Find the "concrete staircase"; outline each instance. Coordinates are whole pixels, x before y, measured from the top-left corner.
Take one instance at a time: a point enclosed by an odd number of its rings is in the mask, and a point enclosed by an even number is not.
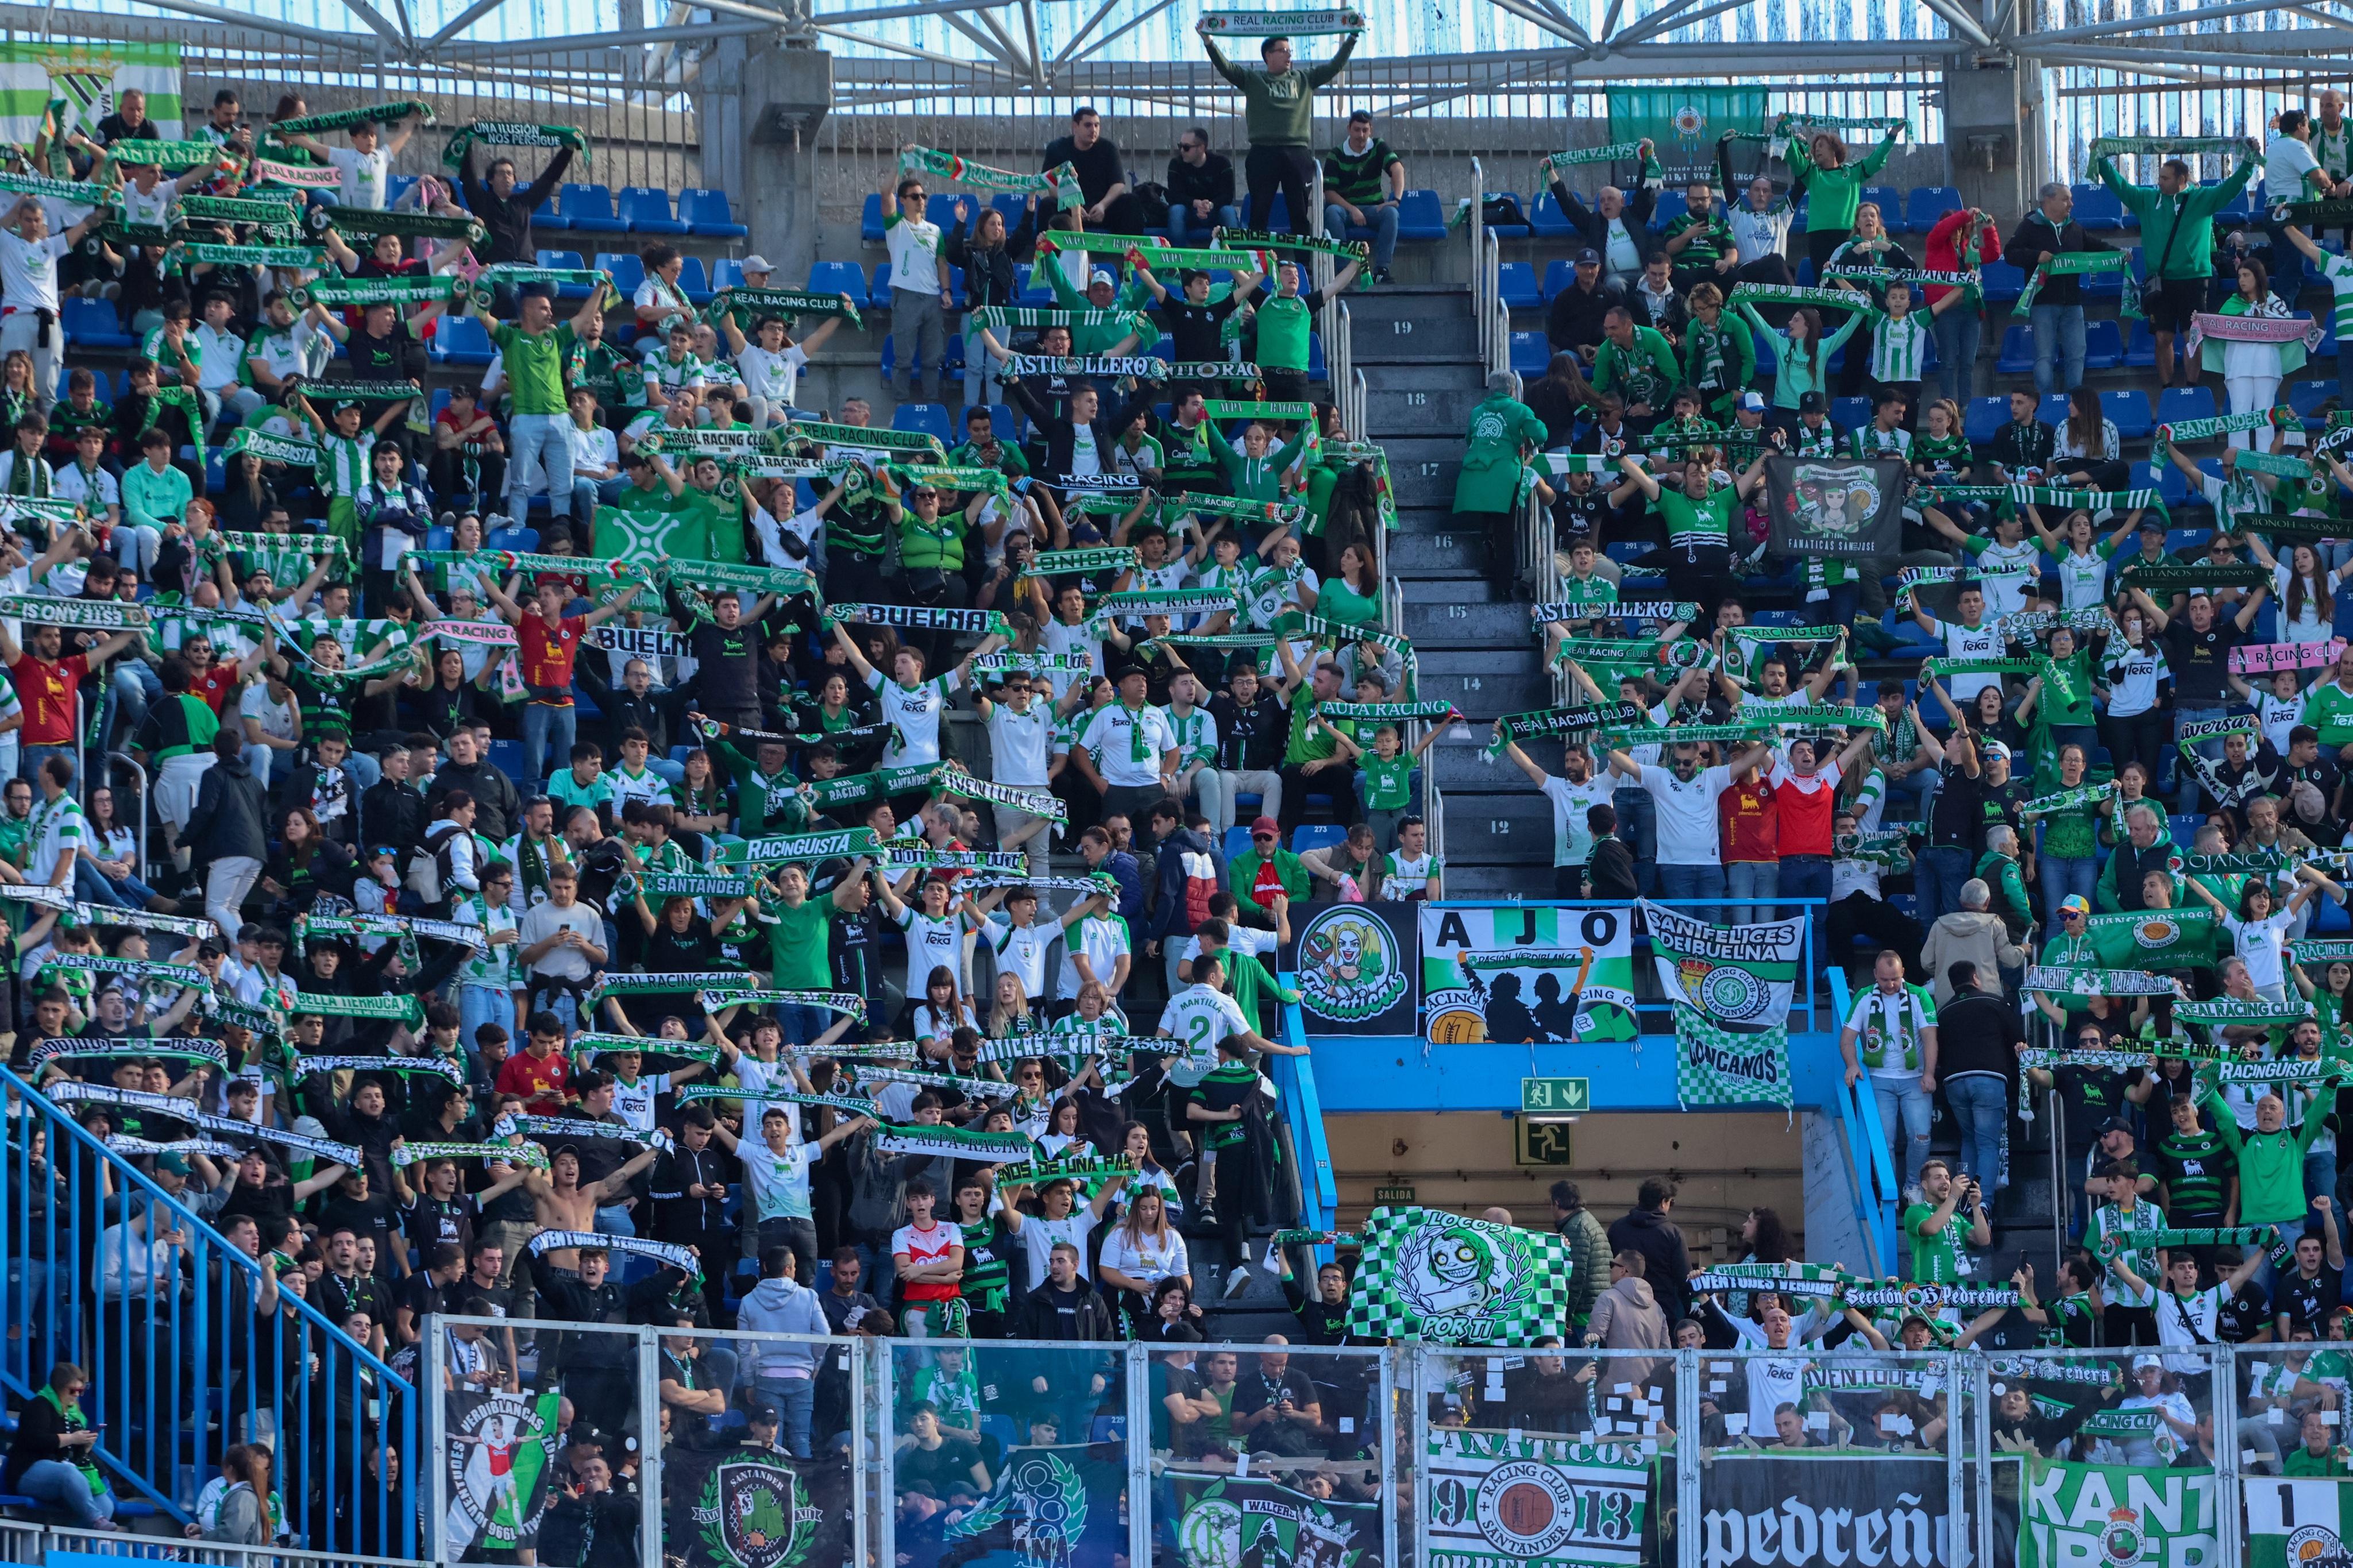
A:
[[[1366,379],[1366,436],[1388,449],[1399,518],[1387,566],[1404,589],[1404,632],[1418,651],[1421,697],[1451,700],[1470,718],[1482,743],[1485,723],[1503,714],[1551,705],[1552,690],[1523,603],[1498,596],[1484,575],[1484,539],[1457,527],[1451,505],[1471,412],[1483,397],[1485,370],[1480,361],[1471,294],[1467,288],[1398,286],[1349,297],[1353,361]],[[1454,735],[1428,752],[1424,771],[1440,795],[1448,895],[1464,899],[1550,894],[1550,811],[1514,768],[1489,766]]]

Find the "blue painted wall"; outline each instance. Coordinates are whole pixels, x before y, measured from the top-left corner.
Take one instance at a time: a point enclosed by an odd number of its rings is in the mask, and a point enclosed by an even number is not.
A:
[[[1642,1036],[1641,1045],[1538,1046],[1488,1044],[1431,1045],[1415,1037],[1310,1037],[1323,1110],[1327,1114],[1411,1110],[1517,1110],[1523,1077],[1586,1077],[1591,1084],[1594,1111],[1677,1111],[1674,1041],[1670,1034]],[[1835,1034],[1791,1034],[1790,1047],[1795,1100],[1799,1110],[1832,1107],[1842,1071]]]

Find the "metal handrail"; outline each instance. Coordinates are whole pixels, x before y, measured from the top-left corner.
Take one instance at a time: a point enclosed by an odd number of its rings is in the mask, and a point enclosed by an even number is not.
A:
[[[1469,271],[1476,339],[1482,365],[1489,362],[1487,337],[1490,329],[1485,307],[1490,283],[1485,268],[1487,237],[1483,218],[1483,166],[1475,155],[1470,163],[1470,190],[1467,227],[1469,242]]]
[[[1363,371],[1352,365],[1349,377],[1347,409],[1343,418],[1344,426],[1357,439],[1369,439],[1365,428],[1368,415],[1368,383]]]
[[[1836,1094],[1843,1131],[1849,1144],[1850,1173],[1854,1194],[1855,1217],[1870,1255],[1868,1261],[1875,1275],[1893,1274],[1897,1258],[1894,1217],[1900,1190],[1884,1128],[1879,1117],[1876,1098],[1865,1079],[1849,1086],[1841,1077]],[[1852,1009],[1844,968],[1832,963],[1826,972],[1831,997],[1837,1017],[1835,1026],[1841,1028]]]

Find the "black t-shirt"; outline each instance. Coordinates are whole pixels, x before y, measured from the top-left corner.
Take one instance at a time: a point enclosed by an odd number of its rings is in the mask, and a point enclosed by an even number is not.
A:
[[[352,331],[347,344],[352,380],[364,382],[403,381],[418,374],[413,363],[420,346],[405,323],[396,321],[389,331],[378,337],[360,328]],[[333,395],[332,384],[327,384],[323,392],[328,398]]]
[[[1296,1366],[1287,1366],[1279,1379],[1261,1370],[1247,1371],[1238,1377],[1232,1409],[1237,1415],[1247,1415],[1288,1401],[1297,1410],[1318,1403],[1311,1382]]]
[[[1982,828],[2004,824],[2018,830],[2021,825],[2020,808],[2034,795],[2029,778],[2018,776],[2018,771],[2014,766],[2011,777],[1998,786],[1984,784],[1981,779],[1980,805]],[[1982,829],[1978,840],[1982,844]]]
[[[338,1229],[350,1228],[359,1238],[374,1238],[375,1245],[375,1276],[388,1279],[396,1275],[393,1248],[404,1245],[396,1236],[400,1212],[391,1194],[372,1190],[364,1199],[354,1199],[340,1192],[326,1201],[321,1215],[321,1235],[329,1237]]]
[[[2307,1279],[2298,1268],[2275,1277],[2276,1311],[2288,1317],[2292,1327],[2317,1330],[2341,1301],[2343,1294],[2342,1270],[2329,1268],[2324,1261],[2316,1276]]]
[[[2245,1343],[2272,1323],[2273,1315],[2269,1300],[2260,1284],[2251,1279],[2239,1288],[2238,1292],[2221,1305],[2217,1316],[2216,1338],[2223,1342]]]
[[[935,1498],[945,1499],[957,1488],[973,1489],[972,1471],[979,1458],[976,1447],[962,1439],[944,1437],[937,1447],[928,1450],[914,1445],[901,1453],[896,1461],[895,1471],[900,1490],[908,1491],[921,1487]]]
[[[1172,342],[1172,359],[1176,362],[1199,362],[1225,358],[1221,339],[1222,322],[1238,306],[1233,299],[1195,304],[1179,294],[1180,280],[1174,277],[1162,280],[1171,290],[1168,298],[1154,307]]]
[[[2195,631],[2186,612],[2169,620],[2160,637],[2173,678],[2176,702],[2225,702],[2232,697],[2227,683],[2229,651],[2245,639],[2237,626],[2218,612],[2206,632]]]
[[[2324,752],[2307,764],[2283,766],[2274,788],[2284,798],[2292,794],[2291,784],[2300,782],[2312,784],[2320,794],[2324,817],[2320,824],[2306,824],[2288,807],[2283,809],[2281,817],[2317,839],[2329,833],[2334,824],[2337,796],[2342,779],[2341,766]]]
[[[1599,482],[1581,496],[1564,488],[1556,497],[1552,509],[1556,525],[1559,547],[1566,550],[1577,540],[1594,538],[1613,512],[1606,493]]]
[[[2097,1140],[2099,1127],[2125,1106],[2125,1090],[2138,1075],[2105,1068],[2063,1066],[2056,1068],[2054,1075],[2063,1107],[2069,1149],[2086,1149]]]
[[[644,969],[649,973],[696,973],[712,968],[716,946],[708,920],[700,915],[691,916],[685,932],[675,931],[667,919],[660,921],[653,932],[645,937],[641,954]]]
[[[402,1282],[396,1296],[397,1304],[411,1312],[413,1324],[421,1330],[422,1321],[427,1315],[449,1310],[447,1302],[449,1293],[435,1281],[429,1270],[419,1268]]]
[[[1973,856],[1980,851],[1985,817],[1987,787],[1982,775],[1973,778],[1959,768],[1947,763],[1942,770],[1942,781],[1935,798],[1929,837],[1930,846],[1960,847]]]
[[[1062,137],[1047,146],[1042,169],[1049,172],[1065,162],[1070,163],[1078,176],[1082,196],[1089,205],[1101,200],[1113,184],[1125,183],[1126,172],[1117,146],[1110,138],[1099,136],[1091,147],[1083,151],[1077,150],[1071,138]]]
[[[462,1255],[470,1247],[480,1218],[480,1203],[470,1195],[461,1193],[447,1202],[421,1194],[401,1216],[408,1243],[424,1258],[428,1258],[431,1248],[441,1244],[458,1247]]]

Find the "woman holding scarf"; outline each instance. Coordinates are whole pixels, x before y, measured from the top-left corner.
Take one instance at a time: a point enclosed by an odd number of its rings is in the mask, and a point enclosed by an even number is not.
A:
[[[2300,337],[2239,339],[2228,335],[2226,331],[2204,337],[2200,349],[2200,367],[2222,374],[2229,399],[2229,412],[2235,415],[2266,411],[2275,405],[2282,379],[2305,365],[2306,351]],[[2264,263],[2250,255],[2237,262],[2235,292],[2221,307],[2221,317],[2284,321],[2293,316],[2293,306],[2272,292]],[[2254,448],[2255,432],[2233,430],[2227,438],[2230,445],[2245,449]]]

